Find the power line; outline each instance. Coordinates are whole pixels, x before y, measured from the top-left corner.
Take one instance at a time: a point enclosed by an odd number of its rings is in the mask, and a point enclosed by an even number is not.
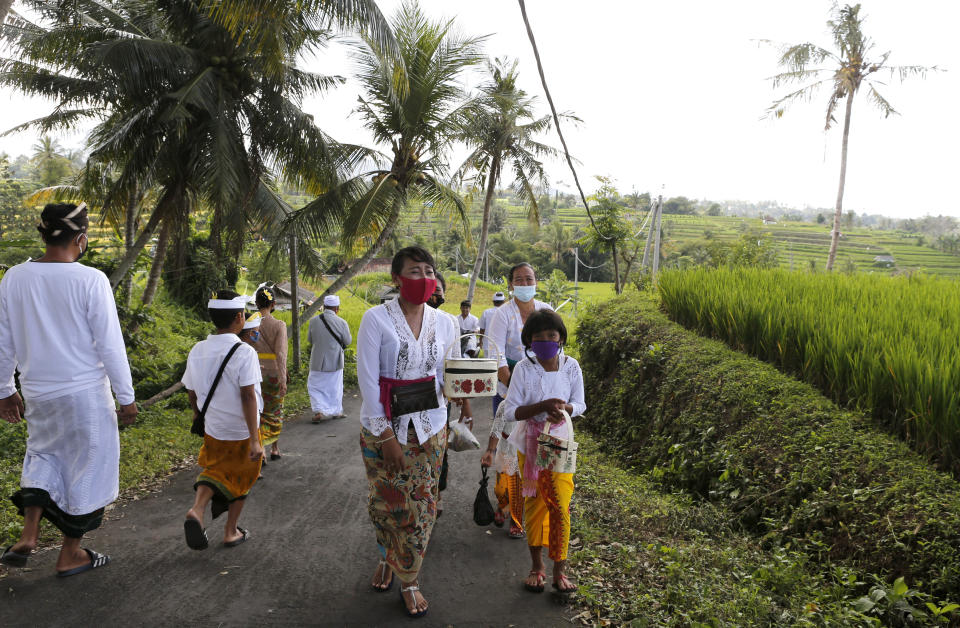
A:
[[[518,0],[528,36],[531,43],[538,68],[540,78],[555,124],[557,132],[561,142],[568,165],[571,171],[577,188],[592,226],[602,240],[609,241],[615,240],[610,236],[604,235],[596,225],[583,191],[567,145],[560,126],[560,121],[548,87],[546,81],[542,63],[526,10],[524,0]]]

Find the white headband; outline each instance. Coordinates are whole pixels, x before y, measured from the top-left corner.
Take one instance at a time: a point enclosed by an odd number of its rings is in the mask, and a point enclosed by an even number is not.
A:
[[[229,300],[219,299],[214,298],[208,301],[208,309],[216,309],[241,310],[245,309],[247,303],[250,297],[242,295]]]
[[[246,321],[243,327],[244,330],[250,329],[259,328],[261,323],[262,318],[258,311],[249,317]]]

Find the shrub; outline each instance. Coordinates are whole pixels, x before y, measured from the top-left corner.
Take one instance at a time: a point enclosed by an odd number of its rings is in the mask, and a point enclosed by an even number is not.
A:
[[[960,591],[960,485],[949,476],[934,470],[903,443],[876,430],[864,415],[842,410],[811,388],[763,363],[686,330],[670,321],[643,295],[618,298],[598,306],[582,318],[578,335],[590,411],[584,423],[624,460],[647,469],[666,486],[686,489],[704,498],[723,503],[744,526],[769,544],[802,551],[871,572],[904,577],[913,585],[941,594]]]

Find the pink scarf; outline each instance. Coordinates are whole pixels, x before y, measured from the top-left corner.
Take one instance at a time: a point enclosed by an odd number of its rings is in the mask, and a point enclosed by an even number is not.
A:
[[[536,464],[536,459],[538,447],[538,437],[543,430],[546,420],[537,421],[529,418],[526,425],[525,442],[525,457],[523,475],[522,496],[527,497],[535,497],[537,493],[537,485],[540,469]],[[552,424],[548,430],[552,428]]]

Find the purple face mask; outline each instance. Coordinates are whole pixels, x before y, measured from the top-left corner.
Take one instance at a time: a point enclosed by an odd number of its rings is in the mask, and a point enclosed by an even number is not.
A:
[[[548,360],[556,356],[560,350],[560,343],[553,341],[531,341],[531,348],[540,362]]]

